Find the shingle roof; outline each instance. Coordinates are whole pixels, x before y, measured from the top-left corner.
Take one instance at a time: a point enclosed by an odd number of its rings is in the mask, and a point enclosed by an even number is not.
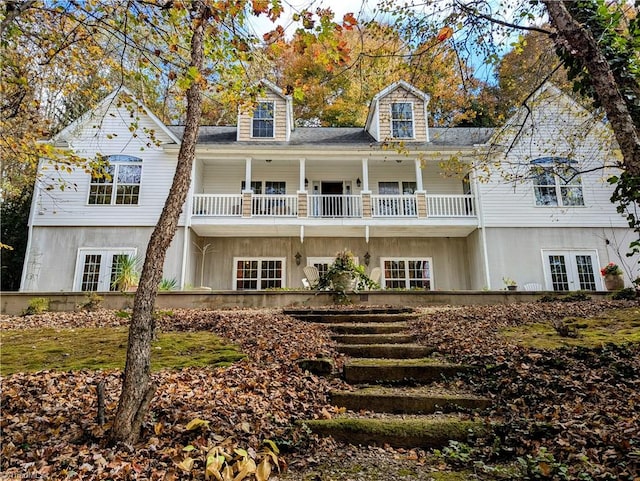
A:
[[[285,146],[346,144],[366,146],[373,145],[379,145],[363,128],[355,127],[300,127],[292,131],[289,142],[268,142],[268,145],[281,145]],[[446,128],[429,128],[431,142],[422,145],[441,146],[471,146],[484,143],[489,140],[495,129],[489,128],[455,127]],[[267,142],[237,141],[237,130],[235,126],[202,126],[199,133],[198,144],[236,145],[240,146],[265,144]],[[174,132],[178,137],[182,137],[184,126],[169,126],[170,130]],[[412,145],[416,144],[408,142]]]

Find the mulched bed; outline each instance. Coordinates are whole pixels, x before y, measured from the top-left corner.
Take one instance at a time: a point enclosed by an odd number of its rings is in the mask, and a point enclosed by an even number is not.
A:
[[[422,318],[411,326],[424,343],[437,347],[439,355],[478,366],[480,373],[457,382],[495,400],[494,407],[482,415],[503,426],[494,438],[486,439],[468,462],[433,464],[425,451],[352,447],[314,438],[294,424],[298,419],[332,417],[339,411],[327,403],[327,393],[334,388],[345,388],[341,380],[320,378],[297,369],[295,359],[327,355],[340,364],[343,360],[334,350],[325,328],[297,321],[276,310],[177,310],[160,317],[158,327],[164,330],[211,330],[239,345],[249,358],[228,368],[212,369],[193,368],[155,373],[159,387],[139,446],[112,448],[104,447],[104,428],[96,425],[96,383],[105,381],[107,420],[114,414],[120,387],[120,373],[94,371],[21,373],[2,378],[2,458],[0,462],[0,479],[30,475],[46,479],[193,479],[176,468],[186,444],[209,441],[216,443],[229,439],[240,446],[258,449],[263,439],[275,439],[284,449],[282,460],[290,465],[282,479],[292,480],[315,479],[304,474],[314,472],[319,480],[428,479],[431,471],[513,461],[517,456],[529,463],[530,479],[638,479],[640,450],[640,346],[605,346],[595,349],[566,349],[550,352],[522,348],[498,336],[499,328],[556,319],[565,315],[579,316],[632,304],[623,301],[529,304],[424,310]],[[111,311],[53,313],[17,318],[0,317],[0,329],[44,327],[116,326],[129,323]],[[356,473],[327,473],[320,467],[354,466],[366,466]],[[209,421],[209,427],[187,432],[185,425],[196,417]]]

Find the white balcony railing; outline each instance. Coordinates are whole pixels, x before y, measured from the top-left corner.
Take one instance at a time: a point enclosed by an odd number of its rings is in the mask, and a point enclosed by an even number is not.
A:
[[[362,198],[358,195],[308,195],[308,217],[324,217],[337,218],[362,217]]]
[[[192,212],[193,216],[216,216],[220,217],[231,216],[241,216],[242,212],[241,206],[242,198],[240,194],[235,195],[231,194],[196,194],[193,199],[193,207]]]
[[[252,194],[252,216],[259,216],[286,217],[297,217],[298,213],[298,200],[297,195],[284,195],[262,194]]]
[[[474,199],[472,195],[427,195],[427,213],[428,217],[472,217],[476,216]]]
[[[360,218],[364,216],[362,199],[361,195],[308,195],[307,217],[316,218]],[[242,196],[238,194],[196,194],[193,199],[192,216],[242,217]],[[476,216],[475,200],[472,195],[426,195],[427,217],[448,217],[467,218]],[[292,195],[253,194],[251,198],[252,216],[268,217],[298,217],[298,196]],[[418,197],[414,195],[371,195],[371,216],[376,217],[418,217],[417,201]]]
[[[377,217],[417,217],[416,195],[372,195],[372,216]]]

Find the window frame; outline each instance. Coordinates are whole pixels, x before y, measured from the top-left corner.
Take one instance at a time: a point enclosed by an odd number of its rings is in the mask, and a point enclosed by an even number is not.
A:
[[[106,161],[105,169],[109,174],[111,178],[95,178],[91,173],[87,197],[86,206],[136,206],[140,205],[143,168],[143,159],[138,157],[124,154],[115,154],[101,157]],[[138,179],[137,183],[119,181],[120,171],[129,166],[139,167]],[[135,202],[118,202],[120,195],[124,198],[131,197],[132,193],[120,193],[119,191],[121,186],[126,187],[137,187],[137,191],[135,194]],[[92,199],[106,199],[107,194],[109,197],[109,202],[92,202]],[[106,190],[110,187],[110,193],[100,192],[102,189]]]
[[[80,247],[77,251],[73,286],[74,292],[112,292],[117,290],[111,288],[114,264],[114,256],[121,255],[137,256],[137,249],[133,247],[116,247],[118,248],[108,247],[103,248],[95,247]],[[97,290],[82,290],[85,271],[86,259],[87,255],[101,255],[98,273]]]
[[[409,101],[404,102],[391,102],[390,106],[391,132],[391,137],[394,139],[415,139],[415,126],[414,103]],[[400,105],[409,105],[410,117],[409,119],[401,117],[394,117],[394,105]],[[410,124],[410,135],[402,136],[396,135],[396,128],[393,127],[397,124],[396,123]],[[398,133],[400,133],[400,129],[398,127]],[[405,115],[402,112],[401,115]]]
[[[234,256],[233,259],[233,282],[232,289],[235,291],[262,291],[271,287],[262,288],[262,281],[270,279],[262,277],[262,262],[277,261],[281,262],[280,273],[280,286],[275,286],[275,288],[286,288],[286,257],[278,257]],[[256,282],[256,289],[246,288],[238,288],[238,281],[241,279],[251,279],[253,278],[238,277],[238,262],[251,262],[256,261],[258,262]]]
[[[390,287],[393,289],[419,289],[434,290],[434,282],[433,261],[432,257],[382,257],[380,260],[380,265],[382,273],[380,284],[383,289],[387,289],[387,281],[398,281],[400,278],[387,279],[385,263],[388,262],[397,262],[404,261],[406,264],[404,268],[405,271],[404,276],[405,287]],[[416,261],[428,263],[428,277],[412,278],[410,272],[409,262],[416,262]],[[411,286],[412,281],[419,281],[423,282],[428,281],[428,287]]]
[[[260,139],[271,139],[275,138],[275,126],[276,108],[275,101],[271,100],[262,100],[257,102],[256,101],[256,106],[252,114],[251,123],[251,138]],[[261,122],[271,122],[271,135],[256,135],[256,121]],[[271,104],[271,118],[267,117],[256,117],[256,113],[263,112],[259,107],[263,104]],[[257,131],[260,133],[260,130]]]
[[[573,165],[578,163],[567,158],[553,157],[543,157],[531,161],[531,169],[534,206],[544,208],[576,208],[585,207],[584,190],[581,176],[579,172]],[[575,173],[566,181],[558,172],[563,166],[566,171],[572,170]],[[576,198],[582,203],[570,203],[571,197],[567,193],[575,190],[579,191],[580,195]],[[543,195],[537,193],[543,191],[552,192],[555,203],[544,203],[544,199],[550,196],[551,194]],[[540,180],[544,178],[549,183],[541,183]],[[553,178],[553,183],[549,182]]]
[[[541,252],[545,282],[545,286],[547,290],[558,292],[569,292],[581,290],[594,291],[604,290],[603,282],[599,272],[600,261],[599,260],[599,254],[597,249],[542,249]],[[555,273],[550,260],[551,256],[564,258],[564,266],[566,279],[562,281],[566,285],[567,289],[555,289],[556,286],[560,284],[560,280],[554,278]],[[581,278],[580,267],[578,257],[591,257],[591,274],[593,278],[593,290],[586,285],[588,279]]]

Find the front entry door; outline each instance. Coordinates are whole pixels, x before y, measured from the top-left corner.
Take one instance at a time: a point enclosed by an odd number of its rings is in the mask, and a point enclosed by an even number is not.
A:
[[[547,289],[556,291],[599,290],[603,289],[602,282],[598,272],[598,260],[596,251],[586,250],[584,251],[543,251],[543,258],[544,264],[546,285]]]
[[[322,217],[342,217],[342,206],[343,182],[327,182],[323,181],[321,184],[322,204]]]

